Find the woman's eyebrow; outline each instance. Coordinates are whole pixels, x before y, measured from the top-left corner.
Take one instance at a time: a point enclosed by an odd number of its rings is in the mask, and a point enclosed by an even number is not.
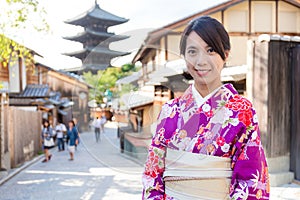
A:
[[[192,45],[188,46],[187,45],[187,49],[196,49],[196,47]]]
[[[190,45],[185,48],[187,49],[197,49],[200,48],[193,45]],[[204,45],[206,46],[200,46],[201,49],[205,50],[212,47],[208,46],[210,45]]]

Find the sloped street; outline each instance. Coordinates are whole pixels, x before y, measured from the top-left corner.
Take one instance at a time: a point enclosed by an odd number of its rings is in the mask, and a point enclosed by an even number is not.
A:
[[[99,143],[95,142],[94,132],[81,133],[81,142],[76,151],[74,161],[69,161],[68,151],[58,152],[56,148],[52,150],[52,159],[47,163],[42,163],[42,158],[9,180],[0,187],[0,199],[5,200],[16,199],[20,200],[37,199],[65,199],[63,200],[74,199],[88,200],[97,199],[109,200],[126,199],[141,199],[141,179],[142,167],[121,154],[119,148],[119,140],[117,136],[115,125],[112,123],[107,125]]]

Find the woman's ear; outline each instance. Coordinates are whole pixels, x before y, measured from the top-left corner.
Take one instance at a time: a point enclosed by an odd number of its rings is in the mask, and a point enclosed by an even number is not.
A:
[[[230,50],[225,50],[225,62],[227,62],[230,54]]]

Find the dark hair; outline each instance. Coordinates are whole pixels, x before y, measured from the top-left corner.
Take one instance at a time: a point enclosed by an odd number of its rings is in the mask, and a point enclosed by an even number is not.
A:
[[[45,128],[49,128],[50,126],[50,125],[49,121],[45,119],[44,121],[43,119],[43,127]],[[45,124],[46,122],[48,125],[47,127]]]
[[[73,124],[73,127],[75,127],[75,122],[72,120],[71,120],[68,122]]]
[[[230,50],[230,43],[229,36],[223,25],[218,21],[215,19],[208,16],[202,16],[200,17],[195,19],[191,21],[185,29],[182,35],[180,43],[180,53],[181,55],[185,55],[186,44],[187,38],[190,34],[194,30],[208,45],[209,46],[213,48],[213,50],[219,54],[224,61],[226,57],[225,54],[225,50]]]

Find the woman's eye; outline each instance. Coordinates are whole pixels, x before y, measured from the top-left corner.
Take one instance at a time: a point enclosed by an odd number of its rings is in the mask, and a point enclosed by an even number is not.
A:
[[[190,55],[195,55],[196,53],[196,51],[192,49],[191,49],[186,52]]]
[[[207,50],[208,53],[214,53],[215,52],[213,48],[209,47]]]

